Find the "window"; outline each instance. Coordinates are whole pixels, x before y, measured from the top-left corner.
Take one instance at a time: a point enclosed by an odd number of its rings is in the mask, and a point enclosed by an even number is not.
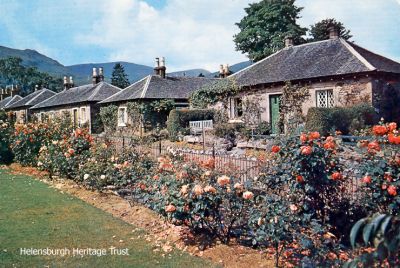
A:
[[[79,122],[78,121],[78,109],[74,109],[72,110],[73,118],[72,116],[73,127],[74,129],[78,127]]]
[[[87,120],[86,115],[86,109],[87,108],[83,107],[81,108],[80,109],[80,126],[81,126],[86,123]]]
[[[316,106],[322,108],[329,108],[334,107],[334,101],[333,90],[331,89],[329,90],[320,90],[316,91]]]
[[[118,126],[126,126],[127,120],[127,108],[125,107],[119,107],[118,112]]]
[[[236,118],[240,118],[243,114],[243,108],[242,99],[238,98],[231,98],[230,101],[230,117],[231,119]]]

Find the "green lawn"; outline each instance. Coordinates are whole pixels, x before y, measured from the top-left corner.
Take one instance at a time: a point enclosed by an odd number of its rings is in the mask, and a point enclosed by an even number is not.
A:
[[[0,170],[0,267],[42,267],[46,266],[55,267],[208,267],[213,265],[206,261],[175,250],[169,255],[162,256],[163,252],[154,252],[152,246],[143,239],[144,232],[131,232],[136,228],[76,198],[48,187],[49,186],[28,176],[10,175],[4,170]],[[71,255],[61,256],[28,256],[19,254],[21,248],[48,249],[69,249]],[[74,248],[106,249],[107,256],[72,256]],[[119,249],[128,249],[129,256],[111,255],[110,246]]]

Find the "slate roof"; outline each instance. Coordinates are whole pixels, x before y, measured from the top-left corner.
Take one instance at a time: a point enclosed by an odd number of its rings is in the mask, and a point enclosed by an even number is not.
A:
[[[326,40],[285,48],[250,66],[228,77],[235,78],[239,85],[247,86],[297,80],[339,75],[352,74],[364,72],[378,71],[400,73],[400,64],[384,57],[371,52],[352,43],[339,38],[338,39]]]
[[[91,102],[98,102],[103,100],[113,95],[121,90],[121,89],[105,82],[101,82],[95,85],[90,84],[72,88],[65,90],[42,102],[30,108],[32,109],[49,108],[51,107],[64,106],[78,103]]]
[[[14,110],[32,107],[33,106],[55,95],[56,95],[56,93],[48,89],[44,88],[36,91],[26,96],[20,100],[10,105],[5,109],[10,110]]]
[[[0,102],[0,109],[4,109],[9,108],[7,107],[17,102],[22,99],[22,97],[18,95],[16,95],[12,97],[11,96],[7,97],[1,101]]]
[[[156,75],[150,75],[124,89],[120,92],[100,102],[101,104],[139,99],[188,99],[191,93],[203,87],[204,86],[217,80],[216,78],[193,77],[169,77],[163,78]]]

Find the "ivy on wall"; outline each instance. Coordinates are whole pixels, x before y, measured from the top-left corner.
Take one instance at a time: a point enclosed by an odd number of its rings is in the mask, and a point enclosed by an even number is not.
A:
[[[190,97],[190,104],[195,108],[199,108],[203,109],[220,101],[225,105],[227,105],[229,98],[234,96],[240,92],[240,88],[234,79],[227,79],[219,80],[214,83],[209,84],[202,88],[197,91],[193,92]]]
[[[107,105],[109,106],[101,107],[100,110],[100,117],[104,126],[106,132],[108,132],[115,131],[117,126],[118,120],[118,107],[115,105]]]

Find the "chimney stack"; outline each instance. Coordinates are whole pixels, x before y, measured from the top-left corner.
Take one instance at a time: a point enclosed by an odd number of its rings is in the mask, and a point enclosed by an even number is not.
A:
[[[292,36],[286,36],[284,40],[285,44],[285,48],[292,47],[294,44]]]
[[[93,68],[92,75],[92,84],[95,85],[98,83],[98,78],[99,78],[97,74],[97,68]]]
[[[161,62],[159,57],[158,57],[154,60],[156,60],[156,65],[154,69],[156,75],[160,76],[160,77],[164,78],[166,77],[166,73],[165,58],[163,57],[161,58]]]
[[[35,92],[39,90],[39,86],[37,85],[35,85]]]
[[[99,77],[98,82],[103,82],[104,80],[104,78],[103,67],[99,67],[99,74],[98,79]]]
[[[219,76],[220,78],[224,78],[228,77],[228,76],[233,73],[229,70],[229,65],[227,64],[222,64],[220,65]]]
[[[69,78],[66,76],[64,76],[64,90],[67,90],[73,87],[74,87],[73,79],[71,75]]]
[[[332,25],[333,26],[331,26],[327,29],[329,29],[329,39],[331,40],[338,39],[339,37],[339,31],[337,27]]]

